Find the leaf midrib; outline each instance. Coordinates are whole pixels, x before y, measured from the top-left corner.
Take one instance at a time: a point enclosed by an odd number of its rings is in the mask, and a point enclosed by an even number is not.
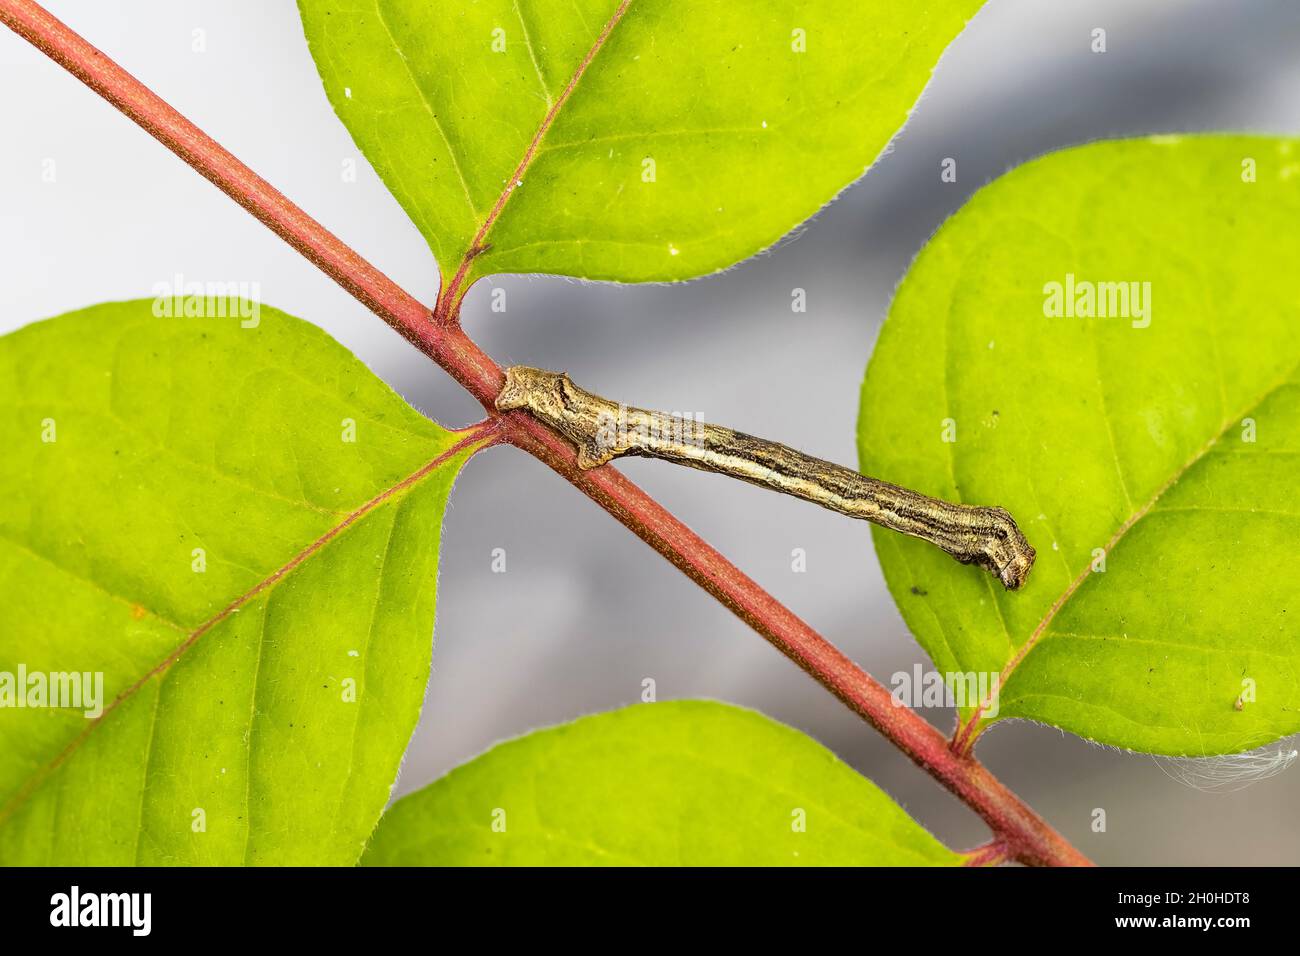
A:
[[[1173,487],[1219,443],[1234,424],[1265,403],[1278,391],[1294,380],[1300,371],[1298,362],[1236,415],[1226,417],[1218,431],[1156,491],[1144,505],[1121,524],[1103,549],[1109,555],[1129,531],[1149,515],[1165,494]],[[1004,687],[1021,663],[1046,636],[1051,623],[1093,572],[1092,562],[1088,562],[1080,573],[1050,607],[1016,655],[1004,666],[999,679],[999,686]],[[982,719],[983,706],[973,713],[967,725],[972,727]]]
[[[505,186],[463,253],[452,279],[444,288],[439,297],[437,313],[444,316],[458,307],[465,290],[463,286],[473,260],[484,250],[487,237],[536,156],[540,154],[540,144],[574,91],[585,73],[623,18],[633,0],[623,0],[600,32],[559,95],[549,107],[517,166],[507,180]],[[532,58],[532,44],[528,41],[529,53]]]
[[[83,730],[49,762],[41,767],[21,785],[10,800],[0,808],[0,827],[12,816],[89,737],[92,732],[123,704],[134,697],[151,679],[167,672],[206,634],[249,602],[267,592],[352,526],[398,495],[415,487],[458,454],[487,439],[483,431],[476,429],[454,443],[413,473],[375,496],[353,511],[285,563],[214,615],[192,630],[185,639],[162,660],[124,690]]]

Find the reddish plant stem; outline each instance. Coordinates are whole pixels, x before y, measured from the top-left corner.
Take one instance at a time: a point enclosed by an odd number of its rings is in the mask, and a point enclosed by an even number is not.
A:
[[[967,867],[989,867],[1001,865],[1009,860],[1009,856],[1005,847],[1000,839],[995,839],[967,852],[963,865]]]
[[[799,665],[983,818],[1008,857],[1030,865],[1089,865],[1089,861],[972,757],[952,753],[945,736],[908,708],[896,706],[887,690],[613,467],[580,471],[572,446],[523,411],[499,416],[502,438],[537,457],[586,494]],[[453,322],[434,324],[431,312],[120,67],[32,0],[0,0],[0,20],[91,87],[285,240],[455,378],[495,416],[494,400],[504,381],[503,371]]]

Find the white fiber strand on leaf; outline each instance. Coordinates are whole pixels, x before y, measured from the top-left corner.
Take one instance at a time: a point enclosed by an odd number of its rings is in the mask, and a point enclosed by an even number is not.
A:
[[[1155,762],[1168,777],[1184,785],[1206,793],[1233,793],[1277,775],[1291,767],[1300,756],[1300,752],[1291,745],[1294,741],[1284,741],[1279,745],[1272,745],[1241,753],[1196,758],[1153,756]]]

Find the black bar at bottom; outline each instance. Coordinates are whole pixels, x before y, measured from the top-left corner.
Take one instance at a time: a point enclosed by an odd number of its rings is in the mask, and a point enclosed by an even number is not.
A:
[[[685,940],[772,941],[768,933],[804,933],[813,947],[828,934],[850,933],[864,945],[906,938],[915,950],[1031,939],[1115,936],[1182,938],[1195,934],[1231,945],[1259,931],[1287,932],[1293,923],[1295,872],[1287,869],[1154,869],[1040,870],[1007,867],[981,870],[576,870],[320,870],[0,869],[0,921],[7,944],[31,937],[134,940],[323,944],[332,948],[349,942],[395,949],[444,945],[464,932],[486,944],[517,939],[532,943],[592,939],[609,946],[621,939],[673,949]]]

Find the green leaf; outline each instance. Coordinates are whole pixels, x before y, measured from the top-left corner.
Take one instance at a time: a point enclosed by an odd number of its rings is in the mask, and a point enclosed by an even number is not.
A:
[[[1300,248],[1300,141],[1236,135],[1109,142],[1070,149],[1027,164],[982,190],[940,230],[914,263],[896,296],[865,377],[858,428],[863,471],[952,499],[1005,506],[1017,517],[1039,555],[1024,591],[1005,594],[983,572],[956,564],[928,545],[887,532],[874,535],[889,586],[912,630],[942,673],[1001,672],[996,718],[1029,717],[1114,746],[1191,757],[1247,750],[1300,730],[1300,515],[1294,502],[1300,465],[1300,301],[1294,284]],[[1077,317],[1085,283],[1141,283],[1125,317]],[[1065,288],[1069,275],[1075,283],[1076,317],[1052,316],[1051,282]],[[941,440],[945,419],[955,422],[956,442]],[[1135,306],[1146,299],[1150,325]]]
[[[362,861],[366,865],[950,865],[964,859],[938,843],[885,794],[812,739],[755,712],[713,702],[681,701],[639,705],[582,719],[500,744],[433,784],[398,801],[383,818]]]
[[[421,417],[318,328],[263,306],[257,318],[157,318],[148,300],[102,305],[33,325],[0,339],[0,695],[8,673],[11,705],[0,710],[0,864],[352,864],[382,811],[420,707],[429,669],[440,524],[451,484],[466,455],[453,434]],[[102,673],[102,719],[87,719],[86,709],[12,708],[19,667],[29,673]]]
[[[857,0],[747,4],[597,0],[493,0],[451,5],[415,0],[299,0],[305,33],[330,101],[359,147],[428,240],[455,302],[476,277],[501,272],[536,272],[621,281],[678,280],[722,269],[772,244],[864,172],[906,118],[940,56],[982,0],[933,0],[919,5]]]

